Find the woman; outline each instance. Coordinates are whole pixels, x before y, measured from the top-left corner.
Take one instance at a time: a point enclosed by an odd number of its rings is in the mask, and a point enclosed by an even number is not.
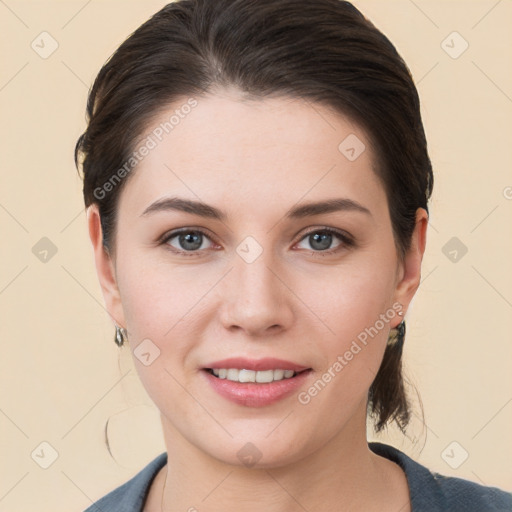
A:
[[[345,510],[377,511],[512,510],[512,496],[504,491],[434,474],[391,446],[366,441],[367,415],[378,430],[395,421],[404,431],[411,415],[400,371],[406,313],[419,284],[433,180],[416,90],[407,67],[389,41],[349,3],[336,0],[184,0],[167,5],[128,38],[99,72],[88,100],[88,127],[77,143],[75,159],[82,158],[89,233],[106,306],[116,326],[116,344],[128,344],[143,385],[161,413],[166,451],[128,482],[94,504],[88,511]]]

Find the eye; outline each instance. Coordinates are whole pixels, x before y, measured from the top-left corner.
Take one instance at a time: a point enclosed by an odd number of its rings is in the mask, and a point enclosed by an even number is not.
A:
[[[194,229],[184,229],[172,232],[166,235],[162,238],[161,242],[170,246],[177,252],[187,256],[193,256],[201,250],[207,249],[212,247],[205,246],[204,243],[207,240],[211,241],[204,231]]]
[[[195,256],[200,255],[201,250],[211,249],[214,245],[210,237],[204,231],[199,229],[184,228],[180,230],[174,231],[163,236],[160,243],[168,245],[173,252],[186,256]],[[332,228],[324,227],[324,228],[312,230],[305,234],[299,242],[308,241],[314,253],[332,254],[344,248],[349,248],[355,245],[353,239],[347,234]],[[330,248],[333,242],[336,238],[340,241],[334,248]],[[211,244],[208,245],[207,241]]]
[[[325,228],[309,231],[300,241],[307,241],[313,249],[313,252],[319,252],[329,254],[336,252],[344,247],[347,248],[354,246],[354,241],[350,236],[343,232],[330,228],[325,227]],[[330,249],[334,238],[338,238],[341,242],[332,249]]]

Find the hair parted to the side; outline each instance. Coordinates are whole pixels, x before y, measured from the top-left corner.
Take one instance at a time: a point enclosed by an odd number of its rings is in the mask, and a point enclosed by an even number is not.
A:
[[[106,193],[97,194],[131,156],[137,140],[155,117],[171,105],[190,97],[198,99],[220,87],[234,87],[249,98],[256,99],[272,96],[284,96],[318,102],[351,119],[366,131],[376,156],[375,170],[385,189],[398,257],[402,260],[410,245],[418,207],[427,210],[433,186],[433,176],[420,111],[419,98],[409,70],[391,42],[349,2],[334,0],[181,0],[168,4],[132,33],[102,67],[89,94],[87,109],[88,125],[75,146],[75,163],[84,170],[84,205],[98,204],[105,250],[115,255],[116,212],[121,191],[136,169]],[[390,421],[395,421],[403,431],[409,420],[409,407],[403,383],[401,349],[391,343],[386,349],[382,364],[369,392],[369,413],[376,418],[376,431],[380,430]]]

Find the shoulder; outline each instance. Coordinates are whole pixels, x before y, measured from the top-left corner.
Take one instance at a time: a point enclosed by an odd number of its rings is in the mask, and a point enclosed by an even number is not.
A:
[[[167,453],[164,452],[157,457],[152,461],[131,479],[94,503],[83,512],[96,512],[105,510],[111,512],[142,512],[143,507],[152,481],[158,472],[167,463]]]
[[[399,450],[391,446],[380,443],[369,443],[370,449],[378,455],[388,458],[401,466],[405,473],[409,486],[413,512],[435,512],[439,511],[462,512],[512,512],[512,493],[493,487],[482,485],[460,478],[444,476],[429,470],[409,457]]]

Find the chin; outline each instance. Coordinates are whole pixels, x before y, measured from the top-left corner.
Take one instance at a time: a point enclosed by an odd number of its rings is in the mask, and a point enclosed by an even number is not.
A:
[[[202,440],[203,446],[198,446],[198,448],[212,457],[223,463],[242,468],[255,469],[266,469],[282,467],[296,463],[307,455],[308,449],[296,436],[284,434],[273,439],[269,438],[268,433],[258,436],[253,433],[249,436],[237,436],[222,445],[218,440],[212,440],[212,444],[205,446]],[[294,442],[283,442],[283,438],[289,440]],[[309,446],[309,452],[315,449]],[[214,446],[218,447],[212,450]]]

